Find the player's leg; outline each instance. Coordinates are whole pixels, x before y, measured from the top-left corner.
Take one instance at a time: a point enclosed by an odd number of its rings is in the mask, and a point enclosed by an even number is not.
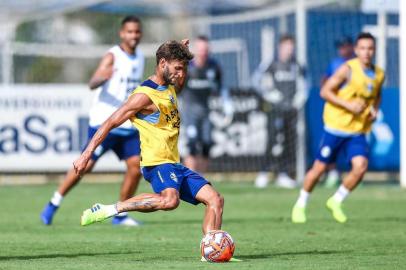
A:
[[[188,153],[186,157],[184,158],[184,162],[185,166],[195,171],[198,171],[199,169],[200,162],[199,157],[200,151],[201,153],[199,142],[200,142],[200,138],[199,129],[198,122],[195,116],[190,116],[190,115],[185,117],[185,126],[187,142]]]
[[[336,164],[331,164],[328,169],[327,175],[326,177],[324,186],[328,188],[332,188],[337,186],[340,181],[340,171],[337,169]]]
[[[128,211],[149,212],[160,210],[173,210],[179,205],[179,193],[178,191],[183,180],[176,167],[174,164],[162,164],[162,165],[143,167],[143,174],[146,180],[150,182],[155,194],[140,194],[129,199],[123,202],[119,202],[115,204],[108,205],[96,204],[91,208],[84,211],[81,220],[81,225],[87,225],[98,222],[120,213]]]
[[[199,162],[198,171],[202,173],[203,173],[207,172],[209,164],[209,159],[210,149],[212,145],[211,130],[212,132],[212,125],[209,119],[205,117],[200,121],[201,127],[201,150],[201,154],[199,157]]]
[[[299,196],[292,210],[291,218],[293,223],[305,223],[307,218],[306,217],[306,207],[311,193],[313,189],[317,183],[320,177],[326,170],[327,164],[318,160],[316,160],[313,165],[311,169],[306,173],[304,182],[303,187],[300,191]]]
[[[41,220],[44,225],[51,225],[53,218],[61,204],[63,199],[70,190],[80,181],[81,177],[75,173],[74,169],[72,167],[67,173],[65,178],[60,185],[57,191],[55,191],[49,202],[45,206],[42,211],[40,216]],[[91,171],[94,166],[95,162],[94,160],[90,160],[85,169],[85,174]]]
[[[206,184],[197,193],[195,198],[206,206],[202,227],[203,234],[206,234],[208,231],[221,229],[222,221],[222,217],[224,204],[224,200],[223,196],[218,193],[210,184]]]
[[[140,194],[129,199],[123,202],[117,202],[116,204],[106,205],[101,204],[97,203],[91,208],[84,211],[81,218],[81,225],[84,226],[99,222],[123,212],[133,211],[144,212],[152,212],[160,210],[169,211],[177,208],[179,204],[179,195],[178,191],[174,188],[167,188],[159,194],[154,194],[150,193]]]
[[[77,175],[74,169],[72,167],[67,173],[65,179],[61,183],[58,188],[57,192],[63,197],[67,195],[69,191],[73,189],[74,186],[81,180],[81,176]],[[88,163],[85,169],[84,174],[91,172],[96,162],[95,160],[91,159]]]
[[[336,154],[339,148],[343,143],[344,139],[333,135],[325,131],[322,138],[321,146],[319,150],[315,161],[311,169],[306,173],[304,181],[303,187],[300,192],[299,196],[293,208],[291,217],[293,223],[306,223],[306,208],[310,195],[322,174],[327,170],[329,164],[333,162]]]
[[[297,182],[293,179],[294,175],[296,159],[296,142],[297,138],[296,124],[297,114],[295,109],[291,109],[289,110],[281,110],[281,134],[283,139],[281,143],[282,147],[282,152],[279,157],[280,163],[278,174],[275,181],[275,185],[284,188],[296,188]]]
[[[357,156],[359,157],[355,157],[351,160],[352,168],[346,177],[345,177],[343,182],[332,197],[329,198],[326,204],[327,208],[331,211],[334,218],[337,222],[343,223],[347,221],[347,217],[344,212],[342,208],[343,202],[351,192],[361,181],[366,171],[368,166],[368,159],[362,156]]]
[[[326,204],[327,208],[331,211],[334,218],[337,222],[343,223],[347,221],[347,217],[343,211],[342,206],[343,202],[354,188],[361,182],[364,175],[367,170],[368,166],[368,153],[369,149],[368,144],[366,140],[365,135],[358,135],[360,136],[351,137],[346,140],[344,147],[348,159],[351,163],[351,170],[348,174],[344,179],[342,184],[331,198],[329,198]]]
[[[138,156],[134,156],[126,160],[127,170],[125,174],[123,183],[122,184],[120,192],[120,201],[124,201],[132,197],[135,193],[138,187],[141,177],[140,161],[140,157]]]
[[[261,189],[267,187],[269,183],[270,179],[270,171],[273,170],[276,164],[276,160],[272,152],[272,148],[275,142],[275,135],[274,137],[275,132],[274,121],[275,115],[273,106],[270,107],[268,103],[263,103],[266,109],[267,117],[267,121],[266,125],[268,136],[267,141],[268,139],[267,145],[269,145],[266,150],[267,154],[271,157],[270,163],[262,161],[260,169],[254,181],[254,186]]]
[[[127,136],[121,136],[116,143],[112,149],[116,154],[120,160],[125,160],[127,169],[124,178],[120,191],[119,201],[122,202],[134,196],[139,184],[141,178],[140,159],[140,147],[139,134],[137,131],[135,134],[131,134]],[[137,226],[142,223],[128,216],[128,213],[124,212],[119,214],[112,219],[112,224],[116,225],[133,226]]]

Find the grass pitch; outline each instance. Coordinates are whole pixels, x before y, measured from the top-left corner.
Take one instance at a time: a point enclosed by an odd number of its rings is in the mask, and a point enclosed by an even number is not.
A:
[[[406,269],[406,193],[395,186],[360,186],[346,202],[345,209],[349,218],[348,224],[339,224],[335,222],[325,208],[325,201],[334,191],[320,188],[314,191],[308,210],[308,223],[303,225],[290,224],[290,212],[299,190],[282,190],[271,187],[264,190],[258,190],[245,183],[216,183],[215,187],[225,196],[225,205],[223,229],[232,235],[236,244],[235,256],[245,261],[236,263],[216,264],[200,262],[199,245],[201,237],[201,223],[204,206],[192,206],[182,202],[176,211],[145,214],[137,213],[132,215],[145,222],[144,227],[134,228],[112,227],[109,221],[87,227],[79,227],[79,220],[82,210],[89,207],[95,202],[111,203],[115,201],[120,184],[85,184],[80,185],[69,194],[50,227],[42,226],[38,215],[57,185],[29,186],[0,186],[1,215],[0,220],[0,269],[166,269]],[[143,181],[140,191],[150,191],[149,186]]]

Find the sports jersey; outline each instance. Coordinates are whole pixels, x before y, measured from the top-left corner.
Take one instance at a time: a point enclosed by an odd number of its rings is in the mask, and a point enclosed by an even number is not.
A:
[[[90,112],[90,116],[89,125],[92,127],[98,127],[115,111],[119,108],[128,97],[131,92],[140,84],[144,70],[144,57],[141,51],[137,48],[134,55],[128,54],[117,45],[111,48],[108,52],[112,54],[114,58],[113,71],[111,78],[102,85],[96,92]],[[130,121],[127,121],[118,128],[111,131],[113,133],[130,131],[134,129]]]
[[[345,134],[355,134],[366,133],[370,131],[372,122],[369,118],[370,111],[379,96],[384,79],[384,73],[382,69],[376,66],[369,70],[364,70],[361,65],[361,64],[357,58],[347,61],[346,63],[350,68],[351,72],[350,77],[347,82],[338,91],[337,96],[342,99],[348,101],[354,101],[358,100],[366,102],[367,107],[361,114],[356,115],[339,106],[326,102],[324,109],[323,117],[326,130],[334,134],[342,133]]]
[[[165,86],[157,84],[151,80],[146,80],[140,86],[136,88],[133,94],[138,93],[143,93],[151,100],[158,109],[155,113],[147,115],[138,112],[133,118],[132,116],[131,121],[139,131],[141,144],[141,166],[150,166],[168,163],[176,163],[180,162],[178,147],[178,141],[180,122],[180,118],[177,103],[177,97],[174,85]]]
[[[217,62],[210,58],[209,58],[206,63],[203,67],[197,67],[193,60],[189,63],[187,80],[185,85],[185,89],[181,93],[184,106],[184,111],[189,115],[194,115],[197,117],[207,117],[208,105],[208,98],[213,94],[220,92],[221,84],[221,75],[220,68],[217,63]]]
[[[280,61],[275,61],[270,65],[266,71],[271,75],[273,83],[273,87],[281,92],[282,96],[282,100],[275,105],[275,106],[287,108],[293,108],[293,103],[294,97],[297,91],[296,85],[296,81],[299,76],[304,76],[305,70],[293,59],[285,63]]]

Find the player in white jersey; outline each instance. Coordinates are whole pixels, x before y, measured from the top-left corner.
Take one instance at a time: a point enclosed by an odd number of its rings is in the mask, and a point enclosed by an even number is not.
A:
[[[117,110],[127,98],[130,93],[139,85],[142,79],[144,68],[144,56],[137,47],[142,36],[141,21],[136,17],[132,16],[128,16],[123,19],[119,33],[121,41],[120,45],[112,47],[105,55],[100,62],[98,67],[89,82],[90,89],[97,89],[95,97],[90,113],[88,137],[90,140],[99,127],[113,112]],[[120,196],[120,201],[124,201],[133,196],[137,188],[141,174],[140,171],[140,145],[139,134],[129,121],[112,130],[105,141],[95,152],[85,170],[86,173],[91,171],[98,159],[108,150],[113,150],[120,160],[125,160],[127,169],[121,189]],[[67,172],[66,177],[45,207],[40,216],[44,225],[51,225],[53,217],[60,205],[64,196],[80,181],[80,177],[72,170]],[[125,213],[113,218],[112,223],[119,225],[135,226],[140,224]]]

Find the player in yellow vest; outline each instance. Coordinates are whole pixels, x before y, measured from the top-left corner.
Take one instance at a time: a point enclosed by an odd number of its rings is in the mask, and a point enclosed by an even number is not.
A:
[[[370,33],[360,33],[356,41],[355,52],[356,58],[348,61],[340,67],[321,89],[321,97],[326,100],[323,116],[324,124],[324,132],[317,157],[312,167],[305,176],[303,188],[292,211],[292,223],[306,223],[305,209],[310,195],[319,178],[326,170],[329,164],[334,163],[338,151],[343,151],[351,165],[351,170],[345,178],[335,194],[327,201],[326,206],[332,213],[335,220],[341,223],[347,222],[347,218],[342,209],[342,203],[352,190],[360,183],[368,166],[368,146],[365,135],[370,131],[371,126],[377,115],[381,99],[381,88],[384,81],[384,71],[372,63],[375,50],[375,39]]]
[[[157,64],[155,74],[141,84],[123,105],[106,120],[94,135],[88,146],[79,158],[73,164],[77,174],[81,175],[84,171],[89,160],[94,151],[106,137],[109,131],[129,119],[139,129],[141,144],[141,164],[144,177],[151,184],[155,194],[140,194],[125,201],[110,205],[95,204],[92,208],[85,210],[81,218],[81,225],[87,225],[101,221],[125,211],[153,212],[159,210],[173,210],[179,205],[180,199],[193,204],[204,203],[206,208],[203,224],[203,232],[220,229],[222,224],[223,198],[211,185],[206,179],[180,164],[179,155],[177,147],[180,123],[180,119],[177,104],[177,92],[183,87],[187,71],[187,64],[193,57],[188,48],[188,39],[181,43],[174,41],[169,41],[161,45],[156,52],[156,58]]]

